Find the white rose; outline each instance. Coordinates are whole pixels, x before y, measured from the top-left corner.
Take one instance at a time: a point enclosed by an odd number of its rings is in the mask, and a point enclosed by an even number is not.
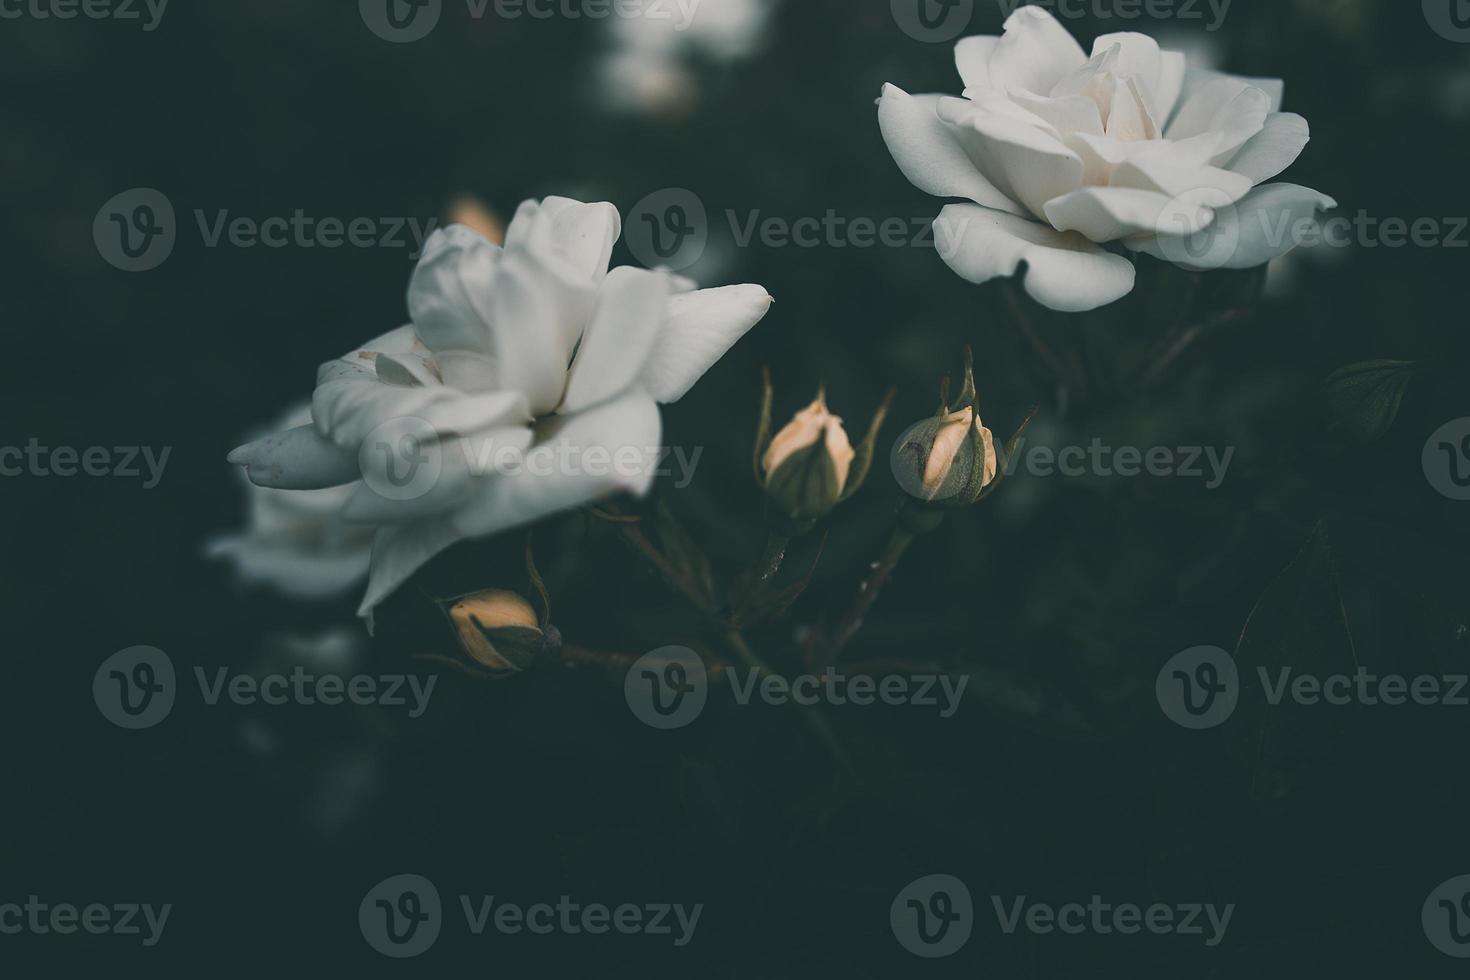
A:
[[[928,193],[975,202],[946,206],[936,222],[936,241],[942,257],[953,270],[974,284],[1016,274],[1025,263],[1024,287],[1033,298],[1052,309],[1073,312],[1096,308],[1125,296],[1134,287],[1134,267],[1113,243],[1196,269],[1255,267],[1291,250],[1305,221],[1336,203],[1324,194],[1289,183],[1261,184],[1289,167],[1309,140],[1308,124],[1301,116],[1279,111],[1284,86],[1280,80],[1247,79],[1186,67],[1184,55],[1163,50],[1147,35],[1117,32],[1096,39],[1091,58],[1048,12],[1028,5],[1009,16],[1003,37],[966,37],[956,48],[957,66],[966,86],[963,98],[910,94],[887,85],[878,104],[884,140],[907,178]]]
[[[463,539],[494,534],[622,492],[643,495],[652,485],[661,429],[658,404],[675,402],[767,312],[772,298],[754,284],[696,291],[693,283],[663,271],[607,267],[621,224],[614,206],[551,198],[523,203],[509,227],[503,248],[458,225],[432,235],[409,286],[411,323],[319,369],[312,423],[238,449],[230,457],[260,486],[298,490],[352,484],[347,517],[377,527],[364,616],[436,554]]]
[[[206,545],[208,555],[233,562],[244,581],[272,586],[284,594],[301,599],[324,599],[340,596],[362,580],[368,572],[373,536],[371,529],[345,522],[342,512],[352,492],[348,486],[306,491],[285,491],[248,484],[248,523],[243,532],[220,536]],[[286,430],[311,423],[310,405],[303,404],[286,413],[273,428]]]

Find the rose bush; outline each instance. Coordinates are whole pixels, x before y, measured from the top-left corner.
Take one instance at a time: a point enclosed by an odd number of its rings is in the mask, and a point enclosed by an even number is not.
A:
[[[692,282],[666,272],[608,266],[621,218],[613,206],[552,198],[520,206],[501,248],[461,225],[435,233],[412,277],[408,298],[412,323],[320,367],[310,423],[237,449],[230,457],[259,486],[291,491],[351,485],[346,517],[376,529],[364,616],[434,555],[461,540],[500,532],[622,492],[643,495],[651,486],[661,427],[658,404],[676,402],[770,307],[767,290],[753,284],[698,291]],[[505,451],[518,461],[554,449],[560,468],[503,464]],[[591,465],[590,461],[625,457],[624,449],[636,454],[638,466]]]
[[[1163,50],[1146,34],[1118,33],[1097,37],[1090,57],[1048,12],[1029,5],[1009,16],[1003,37],[966,37],[956,48],[956,61],[965,85],[963,98],[909,94],[889,84],[879,100],[879,120],[884,140],[904,174],[925,192],[971,202],[946,206],[935,223],[941,255],[954,271],[975,284],[1025,271],[1023,286],[1037,302],[1059,311],[1085,311],[1115,301],[1133,290],[1135,271],[1123,249],[1150,254],[1189,268],[1251,268],[1289,251],[1297,241],[1292,230],[1336,202],[1319,192],[1289,183],[1264,184],[1294,162],[1310,138],[1304,118],[1280,111],[1284,84],[1280,80],[1242,78],[1188,67],[1182,54]]]

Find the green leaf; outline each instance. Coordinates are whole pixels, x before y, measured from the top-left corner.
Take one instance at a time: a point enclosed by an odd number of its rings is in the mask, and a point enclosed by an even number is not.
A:
[[[1345,367],[1331,374],[1326,385],[1326,398],[1329,428],[1363,442],[1376,441],[1388,431],[1397,417],[1405,394],[1417,368],[1415,361],[1371,360]]]

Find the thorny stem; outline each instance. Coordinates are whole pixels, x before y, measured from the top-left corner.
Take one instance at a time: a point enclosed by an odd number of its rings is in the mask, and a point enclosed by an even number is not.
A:
[[[758,593],[777,573],[783,564],[790,539],[775,532],[769,532],[762,557],[752,576],[752,591]]]
[[[900,525],[894,529],[879,560],[872,564],[850,606],[839,621],[831,636],[831,641],[827,654],[827,664],[835,663],[846,646],[860,630],[878,595],[915,539],[914,533]]]
[[[1168,349],[1147,371],[1142,381],[1144,389],[1155,387],[1166,377],[1169,371],[1185,353],[1189,351],[1197,342],[1214,330],[1246,318],[1251,311],[1243,307],[1223,312],[1193,325],[1183,332]]]

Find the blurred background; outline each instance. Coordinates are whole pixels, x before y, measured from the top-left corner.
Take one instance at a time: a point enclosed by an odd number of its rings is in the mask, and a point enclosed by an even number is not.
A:
[[[1078,358],[1084,377],[1059,381],[1037,360],[999,286],[970,287],[925,247],[741,247],[726,217],[930,219],[940,206],[904,180],[882,143],[873,104],[882,84],[958,94],[951,45],[912,37],[888,0],[702,0],[685,32],[645,17],[503,17],[448,0],[427,37],[386,40],[355,2],[170,5],[159,21],[44,17],[16,4],[0,23],[0,190],[6,339],[0,444],[171,448],[163,478],[0,478],[5,544],[0,583],[0,901],[173,903],[165,939],[152,949],[118,936],[0,936],[0,962],[65,974],[136,961],[167,975],[241,965],[379,972],[470,967],[512,976],[747,977],[1447,975],[1457,964],[1426,942],[1419,908],[1437,884],[1470,871],[1463,758],[1470,708],[1290,708],[1194,733],[1168,723],[1153,694],[1158,670],[1180,650],[1213,644],[1255,664],[1422,674],[1470,673],[1469,505],[1435,490],[1421,460],[1431,432],[1469,415],[1466,249],[1354,245],[1300,250],[1259,276],[1206,275],[1195,312],[1216,325],[1153,376],[1146,369],[1181,326],[1178,273],[1141,261],[1139,295],[1099,313],[1064,317],[1027,304],[1033,330]],[[192,671],[430,672],[418,656],[454,654],[455,637],[426,596],[525,586],[521,534],[455,548],[385,606],[373,639],[353,617],[358,591],[307,604],[245,581],[206,548],[247,521],[247,492],[224,455],[310,393],[316,365],[404,322],[413,234],[468,196],[500,215],[547,193],[614,202],[628,218],[670,188],[691,191],[709,213],[709,243],[687,272],[706,285],[756,281],[777,297],[772,313],[664,418],[670,444],[705,449],[694,484],[659,494],[727,572],[757,558],[764,506],[748,471],[762,366],[771,366],[783,419],[826,386],[830,406],[860,432],[890,385],[900,390],[868,488],[836,513],[796,624],[817,622],[846,602],[885,539],[897,491],[883,460],[902,428],[934,411],[939,381],[973,345],[987,424],[1005,436],[1037,405],[1036,443],[1234,447],[1227,480],[1021,477],[915,545],[850,654],[945,663],[973,678],[965,709],[946,721],[909,707],[838,713],[867,776],[859,792],[834,791],[830,758],[787,712],[714,702],[696,726],[656,733],[629,713],[616,673],[546,664],[501,684],[441,673],[431,710],[204,705]],[[1382,0],[1235,0],[1224,14],[1122,20],[1109,2],[1071,5],[1074,36],[1140,29],[1222,71],[1286,79],[1286,108],[1309,119],[1314,140],[1284,178],[1332,194],[1346,217],[1454,220],[1469,209],[1470,46],[1417,4]],[[358,932],[357,905],[376,882],[406,872],[430,877],[444,896],[496,895],[512,901],[703,902],[698,938],[684,949],[646,937],[470,936],[461,925],[407,965],[382,959]],[[705,650],[709,631],[603,528],[574,515],[536,530],[556,624],[569,641],[633,655],[674,643]],[[987,896],[1025,894],[1039,901],[1236,902],[1228,940],[1213,949],[1190,937],[1002,935]],[[913,879],[938,872],[963,878],[976,898],[976,937],[948,960],[917,960],[889,932],[889,903]],[[107,656],[142,643],[166,650],[184,680],[172,716],[148,731],[124,732],[101,716],[88,691]],[[168,260],[142,273],[118,269],[93,238],[103,204],[138,187],[161,191],[178,215]],[[210,246],[194,215],[264,218],[297,214],[405,230],[370,247]],[[1327,383],[1335,370],[1374,359],[1414,362],[1372,392]],[[755,634],[774,660],[791,656],[800,637],[790,624]],[[1000,33],[1000,5],[975,0],[968,33]],[[815,560],[816,536],[797,543],[791,575]],[[620,244],[614,263],[648,261]]]

